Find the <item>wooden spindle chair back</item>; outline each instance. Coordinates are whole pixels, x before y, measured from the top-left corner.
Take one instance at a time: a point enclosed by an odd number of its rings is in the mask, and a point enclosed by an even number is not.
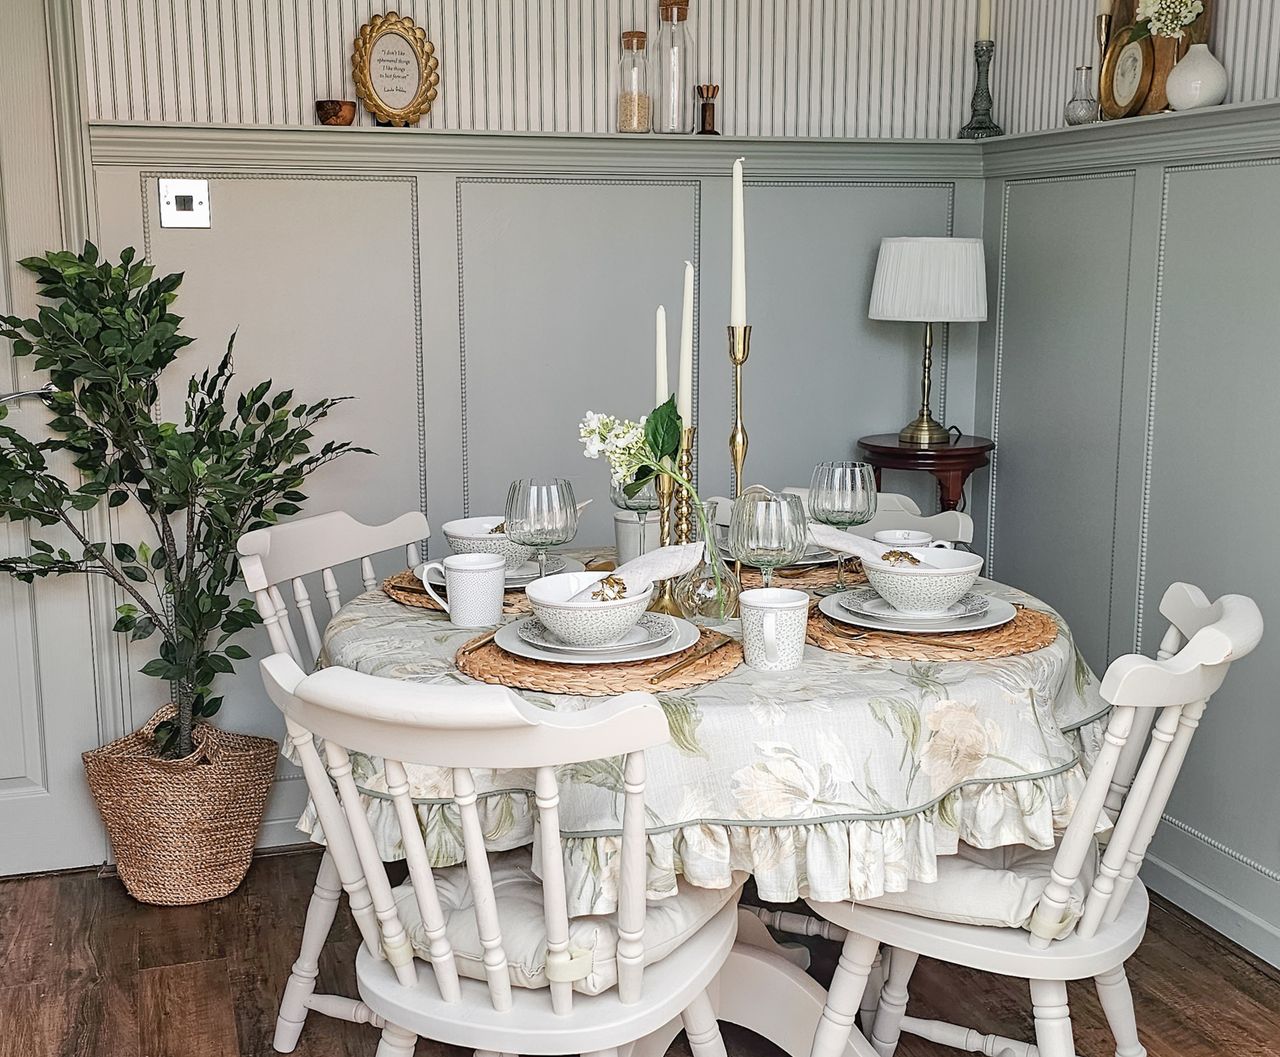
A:
[[[1136,654],[1120,657],[1109,666],[1101,686],[1101,696],[1112,705],[1104,741],[1058,849],[1048,883],[1030,922],[1032,946],[1043,948],[1072,931],[1088,938],[1119,915],[1157,828],[1210,696],[1221,686],[1230,664],[1251,652],[1260,639],[1264,625],[1256,603],[1242,595],[1226,595],[1211,603],[1197,587],[1175,582],[1163,597],[1159,611],[1172,623],[1155,660]],[[1083,871],[1104,809],[1114,823],[1077,923],[1067,912],[1070,890]]]
[[[248,532],[241,536],[237,545],[242,575],[254,598],[275,653],[288,653],[300,666],[310,669],[318,658],[322,644],[322,630],[328,618],[317,620],[314,605],[305,578],[318,572],[329,618],[343,605],[335,569],[349,562],[359,562],[360,577],[365,590],[373,590],[379,582],[372,560],[374,555],[403,546],[408,568],[414,568],[421,563],[420,543],[431,535],[427,518],[415,510],[379,526],[364,525],[340,510]],[[299,642],[283,588],[289,590],[305,639]]]
[[[382,757],[417,905],[426,933],[431,965],[441,999],[459,1002],[463,992],[407,774],[407,764],[450,768],[490,1003],[497,1012],[512,1008],[511,982],[477,802],[475,769],[525,769],[534,771],[550,1004],[556,1014],[571,1013],[576,972],[569,949],[569,921],[559,820],[557,766],[618,757],[622,779],[623,810],[617,916],[618,996],[623,1003],[639,1002],[643,977],[646,863],[644,750],[670,740],[665,714],[651,695],[632,692],[580,713],[560,714],[539,709],[499,686],[436,686],[376,677],[334,667],[306,676],[291,656],[284,652],[262,661],[263,677],[272,698],[285,714],[289,737],[300,758],[312,799],[320,816],[345,817],[371,895],[383,953],[404,986],[417,984],[415,958],[351,770],[350,751]]]

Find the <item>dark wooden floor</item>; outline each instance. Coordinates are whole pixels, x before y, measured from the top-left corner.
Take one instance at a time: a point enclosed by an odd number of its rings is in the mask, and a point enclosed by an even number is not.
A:
[[[191,908],[152,908],[133,903],[116,879],[85,872],[0,882],[0,1057],[267,1057],[278,996],[296,949],[318,859],[311,851],[260,858],[237,894],[218,902]],[[1280,1054],[1280,975],[1168,907],[1155,906],[1147,939],[1129,968],[1149,1057],[1256,1057]],[[940,1016],[1013,1037],[1032,1037],[1026,994],[1017,982],[922,961],[913,980],[912,1013]],[[301,1057],[371,1056],[377,1044],[373,1029],[312,1016],[296,1053]],[[1071,989],[1077,1046],[1080,1057],[1104,1057],[1114,1052],[1091,988]],[[356,935],[343,911],[321,966],[321,988],[354,995],[352,964]],[[725,1029],[732,1057],[778,1057],[773,1047],[747,1032]],[[815,975],[824,980],[833,964],[832,945],[815,940]],[[909,1039],[898,1051],[905,1057],[952,1053]],[[417,1053],[440,1057],[461,1057],[461,1052],[423,1041]]]

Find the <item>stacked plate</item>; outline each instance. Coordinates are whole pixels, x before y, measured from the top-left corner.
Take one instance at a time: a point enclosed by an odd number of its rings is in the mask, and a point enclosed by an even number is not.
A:
[[[586,647],[570,645],[562,641],[544,627],[537,617],[528,617],[507,624],[498,631],[494,643],[507,652],[528,659],[557,664],[602,664],[625,663],[663,657],[685,650],[697,642],[700,634],[698,628],[686,620],[656,613],[645,613],[637,624],[618,641],[607,645]]]
[[[831,551],[813,544],[809,544],[801,558],[786,567],[790,569],[831,564],[836,561],[836,555]],[[721,540],[717,542],[721,555],[728,561],[732,562],[736,559],[730,550],[726,541]]]
[[[1003,625],[1016,617],[1016,608],[1010,603],[978,593],[968,593],[945,610],[930,614],[905,614],[895,609],[870,586],[862,586],[842,593],[828,596],[819,603],[819,610],[833,620],[872,630],[932,634],[982,630]]]
[[[537,560],[530,560],[519,567],[506,573],[505,589],[510,590],[520,589],[540,577]],[[571,558],[553,554],[548,556],[546,564],[546,575],[565,572],[580,572],[585,570],[583,563]],[[440,568],[431,568],[426,577],[433,587],[444,587],[445,583],[443,572]]]

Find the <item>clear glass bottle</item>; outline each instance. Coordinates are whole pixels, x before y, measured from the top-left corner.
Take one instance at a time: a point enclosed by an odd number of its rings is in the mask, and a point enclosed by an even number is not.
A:
[[[674,590],[676,601],[686,618],[699,625],[721,623],[737,614],[741,583],[721,554],[719,546],[714,539],[706,539],[703,555],[697,566],[678,581]],[[715,500],[702,501],[703,519],[709,527],[715,524]]]
[[[694,130],[695,111],[694,102],[694,87],[696,79],[695,54],[692,34],[688,24],[688,0],[660,0],[660,24],[654,51],[654,99],[653,132],[667,134],[691,134]]]
[[[624,133],[649,133],[651,126],[651,99],[648,82],[648,63],[645,52],[647,34],[643,31],[632,31],[622,32],[622,52],[619,64],[617,115],[617,131]]]
[[[1064,111],[1066,123],[1071,126],[1081,125],[1096,122],[1099,117],[1098,103],[1093,93],[1093,71],[1091,66],[1085,65],[1075,67],[1073,94]]]

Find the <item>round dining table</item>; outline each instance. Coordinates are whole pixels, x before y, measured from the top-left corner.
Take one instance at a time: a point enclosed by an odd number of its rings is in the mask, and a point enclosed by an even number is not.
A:
[[[981,579],[975,589],[1051,615],[1060,629],[1055,641],[1034,652],[992,659],[882,660],[806,646],[802,666],[790,672],[760,673],[742,665],[725,677],[693,689],[655,693],[670,722],[671,742],[647,752],[648,896],[655,901],[674,894],[678,877],[700,887],[725,888],[752,874],[759,897],[768,902],[865,900],[935,880],[938,857],[954,853],[960,841],[983,848],[1018,844],[1048,849],[1069,817],[1100,739],[1107,707],[1063,620],[1046,604],[1012,587]],[[385,677],[440,684],[471,682],[454,665],[455,652],[479,632],[454,627],[443,613],[401,605],[379,590],[355,597],[331,619],[320,662]],[[739,939],[718,986],[719,1016],[764,1035],[794,1057],[805,1056],[826,994],[751,914],[742,914]],[[561,768],[560,809],[571,914],[602,914],[615,910],[616,882],[610,872],[621,831],[620,771],[608,760]],[[496,771],[477,773],[484,833],[495,851],[532,844],[535,813],[532,772]],[[463,861],[448,771],[419,764],[410,768],[411,789],[434,865]],[[395,814],[379,759],[353,753],[353,770],[382,855],[389,861],[403,857]],[[601,698],[519,691],[533,704],[558,711],[588,709]],[[637,1049],[636,1057],[662,1053],[680,1027],[675,1023]],[[323,842],[318,821],[309,807],[298,826]],[[854,1033],[848,1053],[871,1055],[865,1040]],[[736,620],[716,627],[737,636]]]

